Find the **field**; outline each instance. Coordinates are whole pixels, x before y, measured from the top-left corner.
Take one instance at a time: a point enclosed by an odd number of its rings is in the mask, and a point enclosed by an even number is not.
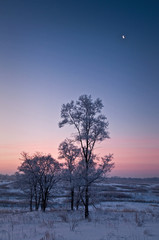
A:
[[[90,216],[89,220],[85,220],[84,217],[83,207],[81,206],[79,210],[73,212],[69,210],[69,203],[67,195],[67,189],[54,193],[54,199],[49,202],[49,207],[45,213],[38,211],[29,212],[27,201],[23,192],[14,186],[14,180],[8,179],[1,179],[0,184],[0,240],[79,240],[83,239],[88,240],[152,240],[159,240],[159,179],[134,179],[110,178],[105,182],[94,186],[94,199],[90,208]]]

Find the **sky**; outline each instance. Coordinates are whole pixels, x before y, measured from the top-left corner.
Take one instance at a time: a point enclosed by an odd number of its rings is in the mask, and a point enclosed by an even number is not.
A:
[[[62,104],[78,99],[79,95],[86,94],[91,95],[94,100],[99,97],[102,101],[104,106],[103,111],[109,122],[110,138],[95,146],[95,150],[100,157],[113,152],[115,167],[110,176],[131,177],[159,177],[159,63],[159,1],[155,0],[75,0],[6,0],[0,2],[0,173],[11,174],[17,171],[17,167],[21,164],[20,153],[24,151],[32,154],[37,151],[45,153],[51,153],[53,157],[58,158],[58,146],[66,137],[70,138],[75,130],[71,127],[59,128],[60,114]]]

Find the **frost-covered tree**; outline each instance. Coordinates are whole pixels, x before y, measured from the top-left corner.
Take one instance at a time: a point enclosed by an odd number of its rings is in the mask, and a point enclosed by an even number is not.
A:
[[[77,177],[76,186],[77,191],[76,193],[76,197],[77,197],[76,201],[77,209],[79,204],[82,200],[82,202],[86,209],[86,206],[87,202],[85,198],[86,198],[86,190],[88,187],[89,193],[88,191],[89,203],[94,205],[95,198],[94,200],[95,195],[97,195],[96,191],[94,191],[95,187],[95,183],[98,183],[103,181],[107,175],[112,169],[114,167],[114,163],[112,162],[113,156],[112,154],[106,155],[105,156],[100,158],[93,154],[88,164],[88,170],[86,167],[85,160],[83,159],[79,162],[77,167],[76,170],[76,179]]]
[[[17,177],[17,181],[20,186],[25,192],[26,193],[28,198],[29,198],[30,211],[34,210],[33,209],[33,200],[35,204],[35,209],[38,210],[40,203],[41,197],[41,193],[39,185],[39,177],[38,172],[39,174],[39,169],[36,162],[35,158],[31,156],[27,153],[26,152],[22,152],[21,155],[22,164],[18,168]]]
[[[65,168],[64,169],[63,174],[65,181],[69,182],[70,187],[71,201],[71,210],[74,210],[74,194],[76,182],[76,170],[77,158],[78,158],[80,153],[80,149],[76,146],[74,144],[73,140],[67,139],[65,139],[59,146],[59,158],[65,160],[64,164]]]
[[[46,155],[40,155],[40,154],[34,158],[38,159],[37,160],[37,164],[39,167],[39,184],[41,192],[41,207],[44,212],[46,209],[50,193],[52,189],[59,180],[60,166],[59,162],[54,159],[50,154],[45,156]]]
[[[102,102],[98,97],[94,102],[91,96],[81,95],[76,102],[72,101],[69,103],[62,105],[61,114],[62,121],[59,123],[59,127],[62,127],[67,124],[69,125],[73,125],[76,130],[75,141],[79,143],[81,148],[82,160],[81,165],[83,169],[82,171],[82,175],[84,183],[84,196],[83,201],[85,209],[85,218],[89,218],[89,202],[90,198],[89,191],[89,187],[91,183],[90,178],[90,171],[94,177],[94,172],[92,172],[95,167],[95,161],[93,155],[93,151],[96,143],[101,143],[104,139],[109,138],[108,130],[108,123],[107,119],[101,112],[103,106]],[[113,166],[110,160],[108,163],[107,157],[102,160],[100,168],[95,172],[96,176],[99,176],[100,171],[105,169],[106,173],[108,168],[110,171]],[[110,169],[108,166],[110,163]],[[111,159],[112,161],[112,156]]]
[[[38,210],[40,204],[41,204],[41,208],[44,212],[45,211],[49,197],[50,192],[55,185],[55,184],[59,179],[60,165],[50,154],[48,155],[44,155],[40,153],[37,153],[32,156],[31,157],[30,155],[24,152],[20,155],[22,155],[22,162],[21,166],[18,167],[19,174],[17,175],[19,180],[21,180],[21,186],[22,184],[24,189],[28,188],[30,200],[30,210],[34,209],[33,208],[33,200],[34,198],[35,205],[35,209]]]

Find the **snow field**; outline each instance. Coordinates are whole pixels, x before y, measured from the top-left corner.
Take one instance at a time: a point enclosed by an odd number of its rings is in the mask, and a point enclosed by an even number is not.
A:
[[[38,212],[15,212],[11,211],[6,213],[3,211],[0,212],[0,240],[83,240],[128,240],[159,240],[159,204],[147,204],[143,203],[136,206],[134,202],[129,204],[119,203],[114,204],[108,203],[97,209],[91,209],[89,221],[84,219],[84,214],[82,210],[73,212],[65,210],[51,210],[44,213],[40,211]],[[143,208],[139,208],[141,204]]]

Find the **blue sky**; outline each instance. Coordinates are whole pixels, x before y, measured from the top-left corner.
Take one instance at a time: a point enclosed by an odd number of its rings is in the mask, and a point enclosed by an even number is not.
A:
[[[70,128],[58,129],[61,105],[77,98],[82,94],[91,94],[94,99],[98,97],[102,99],[104,106],[104,112],[110,123],[111,149],[114,153],[116,163],[117,162],[115,175],[128,174],[118,169],[124,164],[121,160],[125,157],[125,162],[128,170],[134,158],[140,164],[138,176],[148,175],[147,171],[142,170],[146,150],[150,147],[146,163],[152,162],[154,169],[150,175],[157,175],[159,171],[159,129],[158,125],[159,119],[159,70],[158,66],[159,60],[159,5],[158,1],[128,1],[96,1],[63,1],[45,0],[19,1],[13,1],[5,0],[0,3],[0,97],[0,109],[1,119],[0,129],[1,133],[0,140],[0,162],[3,166],[1,171],[6,172],[10,163],[14,172],[18,164],[18,157],[21,151],[48,151],[57,156],[57,146],[65,137],[69,137],[72,131]],[[106,141],[102,151],[110,151]],[[117,149],[121,143],[120,155]],[[132,146],[133,140],[133,148],[131,154],[129,150]],[[141,145],[139,155],[137,148]],[[122,39],[122,33],[127,37]],[[131,177],[136,173],[130,172]],[[155,157],[151,156],[155,151]]]

